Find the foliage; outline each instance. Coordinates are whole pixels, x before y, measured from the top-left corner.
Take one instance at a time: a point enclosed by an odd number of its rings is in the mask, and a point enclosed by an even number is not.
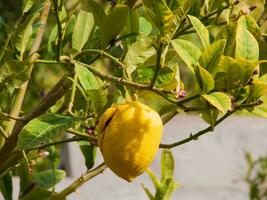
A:
[[[58,145],[70,142],[77,142],[86,161],[87,169],[94,167],[97,135],[96,127],[100,116],[110,106],[124,102],[137,100],[149,106],[158,112],[165,124],[177,114],[193,112],[200,115],[209,125],[206,129],[201,130],[180,141],[174,141],[170,144],[161,144],[160,148],[172,148],[194,140],[212,130],[226,118],[238,111],[243,110],[261,117],[267,118],[267,97],[266,52],[267,48],[266,37],[266,2],[262,0],[257,1],[215,0],[204,1],[180,0],[119,0],[115,1],[99,0],[22,0],[20,5],[15,0],[0,2],[1,15],[0,20],[0,161],[0,188],[5,199],[12,199],[12,176],[18,175],[21,182],[20,199],[33,199],[42,194],[43,199],[63,199],[83,183],[104,170],[103,164],[87,172],[70,186],[59,192],[54,191],[55,184],[64,178],[64,174],[57,169],[60,161]],[[165,176],[164,194],[171,184]]]
[[[267,158],[265,157],[263,157],[257,158],[255,161],[249,153],[247,153],[246,156],[248,167],[248,169],[246,177],[246,181],[248,184],[250,192],[250,199],[253,200],[262,200],[266,199],[267,195],[266,180],[267,182]]]
[[[158,179],[149,168],[147,171],[148,175],[150,176],[151,180],[153,183],[156,191],[154,196],[151,192],[150,192],[148,188],[146,188],[143,183],[142,186],[150,200],[170,200],[171,198],[172,193],[178,188],[178,184],[174,180],[174,159],[171,150],[164,149],[162,152],[161,157],[161,180]]]

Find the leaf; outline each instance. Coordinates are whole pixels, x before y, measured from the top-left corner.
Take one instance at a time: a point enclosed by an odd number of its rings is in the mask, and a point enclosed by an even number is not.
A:
[[[49,189],[53,187],[58,183],[65,178],[65,171],[63,170],[58,169],[54,170],[47,170],[39,172],[33,174],[33,180],[36,182],[37,186],[45,189]]]
[[[171,200],[171,196],[176,189],[178,188],[179,184],[174,182],[174,181],[171,180],[166,186],[166,189],[163,190],[165,191],[164,194],[163,198],[159,199],[162,200]]]
[[[126,22],[128,14],[129,11],[128,6],[122,5],[118,5],[104,18],[103,23],[101,34],[101,48],[104,49],[108,46],[111,41],[114,40],[121,31],[123,28]]]
[[[80,51],[81,51],[86,42],[87,42],[90,35],[93,29],[94,25],[94,18],[92,14],[81,10],[78,15],[76,23],[74,29],[72,37],[72,47],[77,50]]]
[[[202,23],[199,19],[193,16],[190,15],[188,16],[193,26],[197,32],[198,35],[205,50],[210,44],[209,36],[209,32],[208,30]]]
[[[148,174],[153,183],[155,188],[158,189],[161,187],[160,182],[158,179],[150,169],[147,169],[146,171]]]
[[[150,200],[154,200],[154,198],[152,194],[149,190],[150,189],[146,188],[144,184],[141,184],[148,197]]]
[[[252,112],[251,113],[259,117],[266,118],[267,120],[267,106],[265,102],[264,104],[253,108]]]
[[[206,70],[202,67],[201,66],[197,66],[196,71],[196,77],[200,87],[202,91],[203,92],[207,92],[211,91],[214,87],[215,83],[214,84],[214,80],[211,74]]]
[[[144,36],[148,36],[151,32],[152,30],[152,26],[150,22],[148,21],[143,17],[139,17],[139,31],[140,33],[146,35]]]
[[[3,196],[5,200],[10,200],[14,199],[12,197],[13,190],[12,179],[12,175],[11,171],[6,172],[4,175],[3,174],[0,178],[0,189],[1,193]]]
[[[46,190],[40,187],[34,187],[31,191],[21,198],[21,200],[31,200],[35,199],[42,200],[46,200],[50,199],[50,198],[53,194],[53,192],[49,191]]]
[[[236,86],[241,82],[240,76],[241,72],[240,66],[239,66],[238,62],[231,57],[227,56],[222,56],[221,61],[220,60],[218,71],[215,77],[216,87],[216,88],[230,90]]]
[[[99,27],[102,27],[103,20],[105,19],[106,15],[104,11],[102,6],[94,0],[86,0],[82,2],[85,2],[87,7],[89,8],[90,12],[92,12],[94,17],[94,20]]]
[[[78,76],[78,78],[82,86],[85,90],[95,90],[99,88],[99,85],[94,75],[85,67],[77,63],[75,63],[75,70]]]
[[[161,156],[161,182],[168,179],[173,179],[174,177],[174,159],[171,150],[165,149],[163,149]]]
[[[201,114],[202,117],[204,121],[211,125],[213,128],[215,125],[215,123],[217,119],[219,112],[218,114],[218,110],[204,110],[206,111],[202,111]]]
[[[254,61],[254,62],[248,60],[240,57],[241,58],[236,59],[236,61],[237,61],[239,65],[241,70],[240,71],[240,77],[241,83],[248,83],[248,82],[253,75],[255,70],[259,63],[258,61]]]
[[[104,110],[105,110],[104,108],[108,100],[107,99],[107,92],[104,88],[100,88],[97,90],[91,90],[87,92],[88,98],[91,102],[95,112],[100,115],[101,115]]]
[[[64,131],[68,128],[72,126],[73,123],[79,119],[79,118],[75,117],[67,116],[56,114],[46,114],[34,119],[27,124],[22,130],[19,135],[18,140],[18,148],[22,150],[26,150],[35,147],[40,144],[48,142],[49,140],[54,138],[60,133]]]
[[[155,70],[155,66],[151,66],[147,67],[140,67],[135,70],[132,75],[132,76],[135,81],[136,82],[144,84],[149,84],[152,79]],[[174,77],[175,79],[175,74],[173,70],[168,67],[163,67],[165,68],[160,69],[159,75],[157,80],[156,82],[156,86],[161,86],[166,85],[173,81]]]
[[[223,40],[218,40],[209,46],[207,48],[202,54],[199,60],[199,64],[203,67],[213,75],[215,75],[218,70],[218,66],[221,58],[223,54],[225,45],[226,44],[226,40],[222,39]]]
[[[237,58],[241,58],[239,57],[252,61],[254,61],[259,59],[259,46],[257,41],[253,35],[247,30],[247,28],[246,24],[242,23],[242,17],[241,20],[238,21],[238,25],[236,39],[236,48],[235,57]]]
[[[176,40],[172,40],[171,42],[174,48],[178,55],[188,67],[193,68],[196,66],[199,59],[201,55],[201,51],[192,43],[186,40],[178,39],[174,39]]]
[[[128,50],[126,55],[124,61],[123,61],[126,66],[128,73],[131,74],[135,69],[146,61],[149,57],[153,56],[156,52],[155,48],[151,45],[155,42],[154,41],[153,39],[149,37],[139,36],[136,42],[128,46]]]
[[[233,56],[234,54],[236,40],[237,30],[237,23],[231,23],[227,25],[218,33],[217,37],[216,35],[216,40],[225,39],[226,39],[226,43],[224,51],[224,55],[229,56]]]
[[[22,5],[22,9],[23,13],[26,13],[33,7],[35,0],[23,0]]]
[[[170,40],[175,29],[176,25],[175,18],[173,14],[166,4],[165,0],[143,0],[144,5],[146,6],[146,10],[150,9],[149,10],[153,12],[150,12],[150,13],[157,28],[159,29],[161,37],[164,37],[167,41]]]
[[[223,113],[225,113],[229,110],[231,109],[231,100],[229,96],[223,93],[219,92],[215,92],[207,95],[202,95],[203,98],[207,100],[210,104],[217,108],[217,109]]]
[[[254,80],[251,86],[250,87],[250,92],[249,96],[247,100],[249,102],[254,102],[261,98],[263,96],[267,94],[267,84],[260,80]]]
[[[27,21],[19,28],[17,34],[16,32],[15,45],[16,49],[20,52],[20,59],[22,62],[23,58],[23,55],[27,49],[28,45],[29,47],[29,42],[32,35],[33,29],[32,30],[32,26],[34,19],[34,17],[30,18],[32,19],[25,20]]]
[[[80,141],[79,142],[78,141],[80,148],[85,160],[85,164],[87,168],[87,170],[91,169],[94,165],[95,164],[96,152],[96,147],[90,144],[89,142],[85,141]]]

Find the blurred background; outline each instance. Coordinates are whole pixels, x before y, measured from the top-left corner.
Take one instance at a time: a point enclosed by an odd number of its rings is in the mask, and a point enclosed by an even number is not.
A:
[[[173,149],[173,153],[175,160],[175,180],[179,182],[180,186],[174,194],[172,199],[191,200],[248,200],[253,199],[253,192],[260,193],[264,196],[261,200],[267,200],[267,190],[267,147],[266,136],[267,125],[266,120],[245,114],[233,116],[217,127],[215,131],[204,136],[195,141],[186,144]],[[92,199],[105,200],[111,198],[119,200],[144,200],[148,199],[140,184],[143,183],[149,188],[153,187],[148,175],[144,174],[136,179],[133,183],[128,183],[114,175],[110,170],[106,170],[102,175],[98,176],[81,187],[76,193],[71,195],[68,199],[75,200],[83,200]],[[190,133],[194,133],[208,126],[200,117],[193,115],[189,115],[185,116],[181,115],[176,117],[165,126],[163,142],[167,143],[188,137]],[[67,185],[80,176],[86,170],[83,157],[77,145],[71,144],[62,146],[61,152],[62,160],[61,167],[64,168],[69,176],[65,181],[60,183],[57,190],[63,189]],[[31,99],[29,107],[40,99],[40,87],[45,91],[55,83],[62,72],[60,68],[47,68],[42,64],[35,73],[30,85],[30,91],[26,97]],[[6,28],[13,25],[20,14],[20,1],[14,0],[0,0],[0,42],[4,36]],[[257,6],[252,12],[252,16],[256,18],[260,16],[263,8],[264,0],[249,1],[241,1],[244,5]],[[157,156],[151,167],[157,176],[160,176],[160,150]],[[76,5],[77,0],[65,0],[66,8],[69,9]],[[48,30],[52,30],[55,24],[51,18],[48,23]],[[265,16],[261,30],[265,30],[267,26]],[[98,151],[98,164],[102,161],[101,156]],[[18,189],[18,182],[16,179],[16,185]],[[16,192],[14,199],[17,199]],[[49,76],[49,80],[44,78]]]

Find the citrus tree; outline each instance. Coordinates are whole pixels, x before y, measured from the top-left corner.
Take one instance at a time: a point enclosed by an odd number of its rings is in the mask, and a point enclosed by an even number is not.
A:
[[[263,102],[267,91],[266,59],[267,55],[266,30],[266,0],[253,1],[221,0],[120,0],[114,1],[76,0],[22,0],[20,6],[16,2],[12,17],[4,8],[13,5],[13,0],[0,5],[3,9],[3,15],[0,19],[0,70],[0,189],[5,199],[12,199],[12,176],[18,176],[20,180],[20,199],[63,199],[84,183],[102,172],[107,166],[118,175],[129,181],[144,172],[153,159],[158,148],[171,149],[189,142],[211,131],[225,119],[238,111],[242,111],[267,118],[267,105]],[[88,170],[72,184],[61,191],[54,190],[56,184],[65,177],[65,171],[57,169],[60,161],[58,146],[62,143],[76,142],[84,156]],[[208,124],[207,128],[191,134],[182,140],[167,144],[160,144],[162,125],[178,114],[195,113],[200,115]],[[173,161],[170,151],[164,151],[162,161],[163,165],[162,182],[156,181],[154,175],[148,171],[158,189],[155,197],[144,187],[150,199],[168,199],[175,186],[172,176],[173,170]],[[99,146],[106,163],[94,167],[96,150]],[[123,163],[119,168],[116,162]]]

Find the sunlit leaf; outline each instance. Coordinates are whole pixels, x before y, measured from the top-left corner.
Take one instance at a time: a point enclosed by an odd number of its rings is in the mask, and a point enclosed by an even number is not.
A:
[[[197,66],[196,71],[196,77],[200,87],[202,91],[202,92],[206,92],[210,91],[214,88],[215,82],[214,84],[214,80],[211,74],[206,70],[202,67],[201,66]]]
[[[229,96],[223,93],[219,92],[215,92],[207,95],[202,95],[203,98],[207,100],[210,104],[217,108],[217,109],[223,113],[225,113],[229,110],[231,109],[231,100]]]
[[[215,41],[214,43],[207,47],[207,48],[202,54],[199,60],[199,64],[203,67],[213,75],[215,75],[218,70],[218,66],[222,55],[223,55],[224,49],[226,42],[226,40],[217,40],[219,41]]]
[[[72,40],[72,47],[77,50],[80,52],[87,41],[93,29],[94,25],[94,18],[92,14],[81,10],[78,15],[76,23],[73,31]]]
[[[60,133],[61,133],[73,125],[73,123],[79,119],[80,118],[74,117],[55,114],[46,114],[34,119],[25,126],[22,130],[19,135],[18,142],[18,148],[23,150],[32,148],[43,143],[45,143],[54,138]]]
[[[209,36],[209,32],[208,30],[202,23],[199,19],[193,16],[190,15],[188,16],[199,37],[204,48],[204,49],[208,47],[210,44]]]
[[[75,63],[75,70],[78,76],[78,78],[82,86],[85,90],[95,90],[99,88],[99,85],[94,75],[85,67],[77,63]]]

